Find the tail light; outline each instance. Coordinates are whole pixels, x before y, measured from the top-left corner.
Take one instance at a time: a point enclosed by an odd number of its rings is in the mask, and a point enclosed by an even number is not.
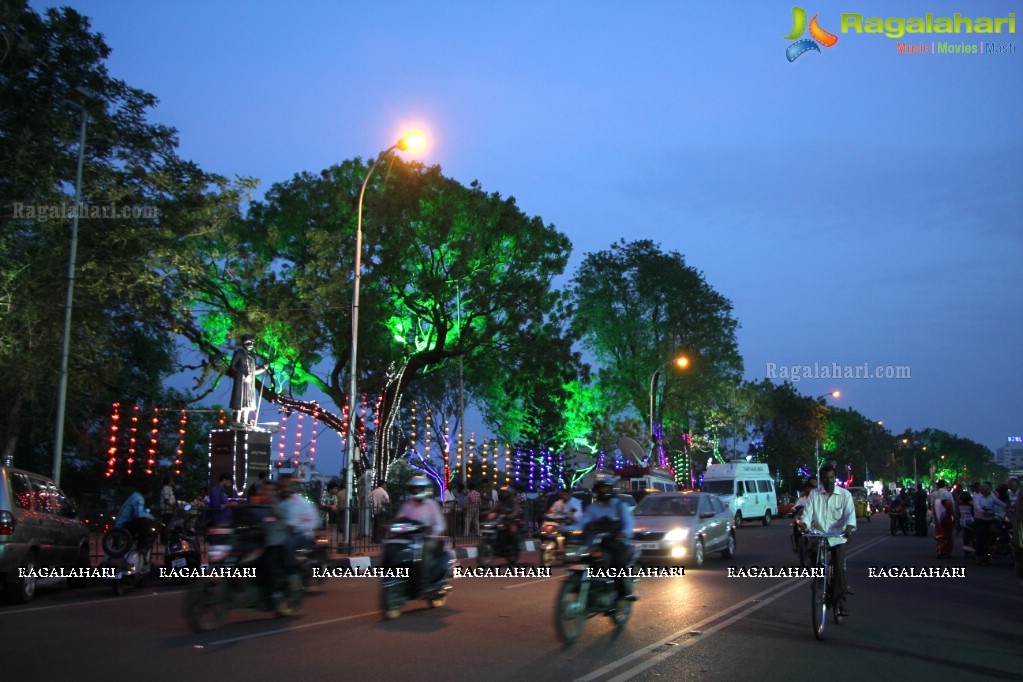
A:
[[[11,512],[7,511],[0,511],[0,536],[7,535],[13,535],[15,528],[15,520]]]

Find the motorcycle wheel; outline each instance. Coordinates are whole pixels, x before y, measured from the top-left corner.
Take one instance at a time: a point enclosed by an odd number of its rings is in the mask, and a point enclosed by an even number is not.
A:
[[[547,567],[552,565],[554,560],[554,543],[549,541],[542,543],[539,556],[539,563],[541,567]]]
[[[586,604],[581,602],[581,583],[578,578],[570,577],[564,581],[558,595],[555,607],[555,627],[559,640],[566,644],[570,644],[576,641],[584,630],[587,613]]]
[[[214,630],[222,625],[227,613],[227,600],[222,587],[208,580],[199,580],[189,591],[186,600],[186,620],[190,628],[195,632],[204,632]]]
[[[616,600],[614,611],[609,615],[615,627],[620,630],[625,626],[630,619],[632,611],[633,602],[623,599]]]
[[[398,585],[383,585],[381,591],[381,607],[384,620],[391,620],[400,616],[404,601],[400,592],[404,586],[400,584]]]
[[[102,542],[102,548],[107,555],[115,559],[124,557],[131,549],[133,545],[133,539],[131,533],[127,530],[123,528],[114,528],[104,535]]]
[[[124,584],[123,579],[115,579],[112,584],[112,591],[115,596],[120,596],[124,594],[125,588]]]
[[[494,549],[491,543],[484,539],[479,542],[477,550],[478,552],[477,561],[479,566],[482,567],[488,568],[493,565],[494,557]]]
[[[277,615],[284,617],[295,615],[300,611],[304,597],[305,592],[305,588],[300,575],[290,575],[287,580],[283,599],[276,604],[276,611]]]
[[[441,595],[430,599],[429,604],[431,608],[438,608],[443,607],[446,602],[447,596],[446,592]]]
[[[513,567],[517,565],[518,560],[520,551],[519,545],[516,543],[512,544],[510,543],[507,549],[507,559],[509,566]]]

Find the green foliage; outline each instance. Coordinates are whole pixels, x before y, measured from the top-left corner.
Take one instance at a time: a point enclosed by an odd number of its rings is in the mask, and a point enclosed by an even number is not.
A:
[[[574,329],[601,364],[598,384],[603,395],[607,424],[615,417],[632,413],[648,420],[651,379],[658,369],[654,422],[665,424],[665,431],[676,439],[692,427],[702,428],[713,405],[723,399],[739,381],[742,368],[735,335],[739,323],[732,317],[732,304],[712,288],[699,271],[687,265],[682,255],[676,252],[664,253],[651,240],[620,241],[607,250],[587,255],[574,277],[571,295],[575,308]],[[664,368],[683,353],[692,361],[688,369]]]

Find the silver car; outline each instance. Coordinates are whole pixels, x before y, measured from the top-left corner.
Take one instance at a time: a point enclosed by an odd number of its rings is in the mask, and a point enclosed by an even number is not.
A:
[[[34,596],[36,579],[32,575],[37,569],[88,568],[90,560],[88,529],[77,517],[74,507],[50,478],[27,471],[0,466],[0,576],[8,601],[19,603],[28,602]],[[68,579],[69,586],[81,586],[86,581],[77,577]]]
[[[634,533],[633,544],[640,552],[640,561],[666,561],[687,565],[702,566],[707,553],[719,551],[726,560],[734,555],[736,546],[734,520],[732,514],[716,495],[698,492],[667,492],[650,494],[644,497],[634,510]]]

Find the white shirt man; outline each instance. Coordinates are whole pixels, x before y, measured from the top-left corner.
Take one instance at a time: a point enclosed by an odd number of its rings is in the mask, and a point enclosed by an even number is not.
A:
[[[374,513],[379,513],[386,510],[390,503],[389,495],[387,491],[382,485],[379,485],[372,491],[370,500]]]
[[[442,535],[446,529],[446,523],[438,503],[433,498],[417,498],[413,497],[404,502],[398,512],[398,518],[407,518],[429,526],[434,535]]]
[[[832,483],[833,487],[830,493],[825,485],[810,492],[801,518],[808,528],[817,528],[828,534],[840,534],[845,532],[848,527],[856,528],[856,516],[852,495],[845,489]],[[847,538],[841,537],[829,539],[829,546],[833,547],[845,543]]]
[[[315,529],[319,525],[320,517],[318,511],[304,496],[292,493],[277,503],[277,508],[285,525],[308,537],[312,536]]]
[[[574,530],[581,527],[581,519],[583,515],[582,505],[579,499],[571,495],[566,498],[563,496],[554,502],[548,511],[549,514],[559,514],[564,516],[564,520],[560,524],[561,530]]]

